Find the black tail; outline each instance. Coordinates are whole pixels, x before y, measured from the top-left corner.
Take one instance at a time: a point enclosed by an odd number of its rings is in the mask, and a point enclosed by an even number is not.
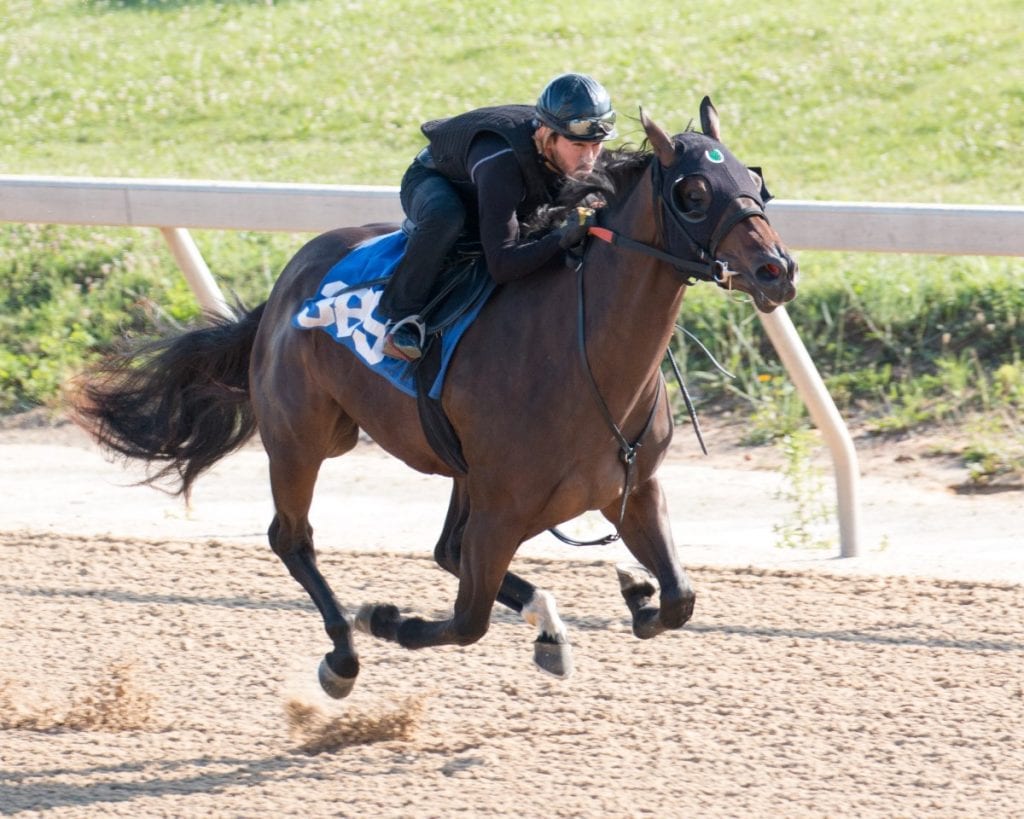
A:
[[[218,319],[211,325],[148,344],[110,358],[80,377],[72,403],[79,420],[101,445],[129,459],[141,459],[153,467],[146,482],[151,484],[173,476],[174,493],[187,495],[198,476],[226,455],[239,447],[254,434],[256,426],[249,395],[248,362],[265,303],[237,319]]]

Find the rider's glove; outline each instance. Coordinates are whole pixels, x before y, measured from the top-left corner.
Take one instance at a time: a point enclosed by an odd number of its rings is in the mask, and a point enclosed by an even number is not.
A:
[[[582,207],[577,207],[568,213],[566,218],[557,230],[560,236],[559,244],[562,249],[569,249],[578,245],[586,238],[589,228],[596,224],[596,214],[594,208]]]

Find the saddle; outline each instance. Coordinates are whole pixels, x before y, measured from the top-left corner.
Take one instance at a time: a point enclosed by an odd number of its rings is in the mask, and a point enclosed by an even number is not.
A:
[[[436,382],[442,366],[441,335],[482,298],[485,292],[493,283],[485,263],[482,248],[479,242],[461,241],[454,246],[452,266],[444,271],[440,277],[441,285],[421,313],[426,327],[426,340],[422,357],[409,364],[414,374],[418,413],[428,442],[445,463],[460,474],[465,474],[468,468],[463,456],[459,439],[442,407],[440,396],[431,398],[431,386]]]
[[[439,283],[426,306],[419,312],[425,324],[428,343],[455,323],[481,297],[492,281],[486,268],[482,245],[477,241],[459,239],[449,256],[450,261],[439,277]]]
[[[422,357],[410,364],[382,354],[388,321],[377,311],[383,288],[404,253],[408,238],[401,230],[365,241],[341,259],[325,274],[315,294],[305,300],[290,322],[299,330],[322,330],[359,357],[367,367],[401,391],[417,398],[420,418],[427,438],[439,456],[454,470],[465,474],[466,466],[457,437],[441,408],[440,399],[448,365],[463,334],[477,316],[496,286],[485,265],[480,243],[460,240],[450,255],[448,269],[442,274],[427,306],[421,313],[426,327],[426,341]]]

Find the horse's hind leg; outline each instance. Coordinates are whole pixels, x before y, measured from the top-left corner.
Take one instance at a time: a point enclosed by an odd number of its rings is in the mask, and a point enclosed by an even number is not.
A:
[[[322,616],[325,629],[333,644],[333,650],[324,656],[319,668],[319,681],[325,692],[335,698],[342,698],[350,694],[359,670],[358,657],[353,643],[351,627],[340,604],[317,566],[311,527],[307,518],[315,483],[322,459],[305,453],[299,448],[283,448],[267,446],[270,457],[270,474],[275,510],[275,515],[268,532],[271,547],[313,601]]]
[[[401,617],[394,606],[366,606],[359,619],[376,637],[395,641],[407,649],[443,645],[469,645],[481,639],[488,632],[491,612],[514,554],[522,538],[523,525],[520,519],[509,520],[500,514],[482,514],[474,506],[464,524],[459,561],[459,585],[452,616],[443,620],[428,620],[418,617]]]
[[[506,572],[497,596],[499,602],[521,615],[527,623],[538,629],[538,635],[534,644],[534,661],[539,668],[560,678],[569,677],[573,668],[571,649],[564,624],[558,614],[554,596],[511,572]],[[457,479],[454,484],[448,512],[442,533],[435,547],[434,556],[437,564],[455,576],[459,575],[463,531],[469,514],[469,500],[461,481]]]
[[[665,630],[682,627],[692,616],[696,596],[685,571],[679,562],[671,533],[664,495],[656,478],[650,478],[630,495],[620,530],[624,543],[642,565],[643,570],[624,568],[618,570],[621,592],[632,614],[634,635],[641,638],[653,637]],[[659,607],[651,606],[650,602],[657,590],[650,581],[650,574],[656,578],[660,587]],[[617,521],[619,511],[617,502],[602,512],[610,520]]]
[[[442,533],[434,549],[434,558],[439,566],[458,578],[463,533],[469,514],[469,500],[461,481],[457,478],[454,483],[448,511]],[[538,590],[527,581],[507,571],[496,600],[517,613],[522,613]]]

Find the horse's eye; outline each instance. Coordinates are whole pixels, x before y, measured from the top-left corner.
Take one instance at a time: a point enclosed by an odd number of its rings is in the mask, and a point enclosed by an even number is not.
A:
[[[712,194],[709,184],[702,176],[690,176],[679,180],[672,188],[673,207],[686,219],[692,221],[699,221],[706,217],[712,202]]]

